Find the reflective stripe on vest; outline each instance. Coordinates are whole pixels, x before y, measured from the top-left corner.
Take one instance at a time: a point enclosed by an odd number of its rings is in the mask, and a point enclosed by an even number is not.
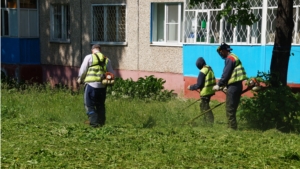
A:
[[[200,96],[205,96],[214,94],[216,92],[213,90],[213,86],[216,85],[216,80],[214,74],[214,73],[211,68],[212,67],[206,66],[205,66],[199,71],[202,72],[204,75],[205,73],[205,81],[204,86],[201,90],[200,92]]]
[[[236,63],[234,70],[233,70],[230,78],[228,82],[228,84],[231,84],[235,82],[241,81],[247,79],[246,73],[243,66],[242,65],[241,61],[238,58],[235,54],[231,53],[230,56],[231,56],[235,59]]]
[[[107,71],[106,66],[108,62],[108,61],[102,53],[95,53],[97,54],[92,54],[92,64],[88,69],[84,82],[101,82],[102,79],[104,75]],[[97,56],[98,54],[98,58]],[[99,62],[100,60],[100,64]]]

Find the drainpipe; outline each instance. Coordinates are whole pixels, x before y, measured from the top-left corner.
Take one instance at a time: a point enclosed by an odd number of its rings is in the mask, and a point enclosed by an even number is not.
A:
[[[15,77],[18,84],[19,84],[20,80],[20,73],[21,59],[22,55],[20,51],[21,47],[20,44],[22,43],[19,43],[19,45],[17,49],[19,50],[19,61],[20,62],[16,63],[17,67],[15,70]],[[20,37],[21,39],[20,33],[21,29],[20,24],[20,0],[17,0],[17,13],[18,21],[17,19],[18,27],[18,41],[21,42],[21,41]]]
[[[80,61],[81,64],[83,59],[82,56],[82,38],[83,40],[82,35],[83,37],[82,32],[82,23],[83,25],[82,18],[82,0],[80,0],[80,59],[81,63]]]

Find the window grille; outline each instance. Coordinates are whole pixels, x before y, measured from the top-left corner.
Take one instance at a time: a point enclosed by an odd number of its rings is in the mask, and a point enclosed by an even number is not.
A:
[[[206,23],[208,23],[208,13],[206,12],[198,12],[197,15],[197,23],[200,23],[198,24],[197,24],[197,28],[196,32],[197,34],[196,41],[199,42],[207,42],[207,32]]]
[[[269,0],[267,1],[268,3],[268,7],[276,7],[277,9],[277,6],[278,0]]]
[[[277,11],[277,6],[276,8],[272,7],[274,8],[268,8],[267,11],[267,20],[266,37],[266,43],[273,43],[275,40],[275,31],[276,21],[275,23]]]
[[[187,0],[186,7],[185,5],[185,10],[196,10],[211,9],[217,9],[213,7],[213,2],[207,2],[199,3],[197,4],[193,7],[189,5],[190,0]],[[220,9],[221,7],[219,6],[218,8]]]
[[[298,5],[298,6],[293,9],[293,18],[294,24],[293,37],[292,42],[296,44],[300,44],[300,1]]]
[[[262,7],[263,5],[263,0],[248,0],[250,6],[253,7]]]
[[[118,43],[122,42],[126,42],[126,6],[124,5],[94,5],[92,8],[93,20],[92,24],[93,34],[93,42],[114,42]]]
[[[209,31],[209,43],[221,43],[220,38],[220,24],[221,24],[216,18],[217,15],[219,11],[211,11],[210,14]]]
[[[226,18],[222,18],[221,20],[217,20],[216,16],[221,9],[222,11],[222,5],[217,8],[212,9],[212,3],[202,3],[196,4],[193,8],[189,4],[190,0],[186,0],[184,8],[185,16],[184,20],[183,35],[182,33],[184,43],[218,43],[223,42],[237,44],[262,44],[260,43],[272,44],[275,39],[275,32],[277,8],[277,0],[267,0],[265,7],[262,0],[249,0],[250,10],[256,17],[258,21],[252,25],[248,26],[243,26],[238,24],[234,26],[228,23]],[[293,44],[300,44],[300,0],[293,0],[294,11],[294,15],[293,19],[295,24],[293,34]],[[206,21],[206,28],[203,27],[204,22],[202,21]],[[262,30],[266,30],[263,33]],[[265,16],[262,14],[265,13]]]
[[[222,37],[221,41],[224,42],[229,43],[233,43],[234,35],[234,28],[233,24],[230,24],[230,23],[225,20],[227,19],[222,19],[223,23],[222,32],[223,32],[221,36],[222,36]]]
[[[250,26],[249,25],[250,31],[250,39],[249,39],[251,44],[261,43],[261,37],[262,21],[262,9],[261,7],[259,8],[253,8],[251,9],[252,13],[256,16],[255,17],[259,19],[257,22]]]
[[[51,41],[64,42],[69,42],[70,40],[70,10],[69,5],[63,4],[65,5],[59,4],[52,4],[51,7]]]

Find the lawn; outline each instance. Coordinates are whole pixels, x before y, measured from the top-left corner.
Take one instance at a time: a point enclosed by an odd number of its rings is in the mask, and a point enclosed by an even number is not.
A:
[[[107,124],[101,128],[92,128],[84,123],[87,119],[83,105],[83,92],[76,93],[65,90],[58,90],[31,88],[21,91],[14,89],[1,89],[1,168],[140,168],[231,168],[300,168],[300,135],[295,133],[282,133],[274,129],[263,131],[257,131],[246,128],[239,120],[239,128],[236,132],[227,128],[224,105],[214,109],[215,123],[213,127],[209,126],[202,122],[202,117],[195,120],[193,124],[185,124],[199,114],[199,102],[194,104],[186,109],[184,109],[195,101],[191,99],[177,98],[164,102],[129,99],[108,97],[106,102],[107,116]],[[217,101],[212,101],[211,106],[218,105]]]

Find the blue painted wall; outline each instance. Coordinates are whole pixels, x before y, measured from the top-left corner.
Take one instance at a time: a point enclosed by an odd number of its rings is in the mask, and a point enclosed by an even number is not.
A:
[[[206,63],[212,67],[214,71],[216,78],[219,79],[222,74],[224,66],[224,60],[217,54],[216,50],[219,45],[210,45],[188,44],[183,44],[183,75],[191,77],[197,77],[199,72],[195,64],[198,57],[203,57],[206,61]],[[233,45],[230,47],[234,50],[232,52],[236,54],[240,59],[245,69],[248,77],[256,76],[258,71],[263,72],[269,72],[270,68],[271,59],[272,55],[273,45],[264,46],[256,45],[258,46],[242,45]],[[288,78],[288,83],[293,83],[300,84],[300,46],[293,46],[290,52],[294,54],[294,57],[292,54],[289,61]]]
[[[40,64],[40,47],[39,38],[9,38],[1,37],[1,63],[4,64]]]

